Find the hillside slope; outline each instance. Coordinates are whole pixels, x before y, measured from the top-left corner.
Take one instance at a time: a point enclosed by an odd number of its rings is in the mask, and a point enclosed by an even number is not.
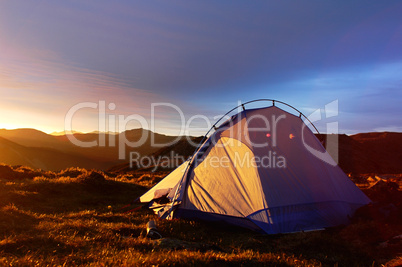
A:
[[[195,147],[188,142],[185,137],[167,136],[143,129],[132,129],[119,134],[104,134],[105,146],[81,147],[72,144],[66,135],[54,136],[32,129],[22,129],[10,130],[0,129],[0,137],[4,137],[0,140],[1,149],[0,162],[13,165],[25,165],[35,168],[41,168],[47,170],[54,170],[74,166],[89,168],[106,169],[122,172],[131,170],[128,163],[130,152],[137,152],[141,157],[148,156],[156,160],[173,155],[185,160],[194,152]],[[343,134],[338,135],[339,149],[339,165],[346,173],[402,173],[402,133],[383,132],[363,133],[349,136]],[[75,133],[73,137],[82,142],[99,142],[102,133]],[[119,142],[123,144],[125,160],[119,160]],[[327,135],[316,135],[322,140],[326,140]],[[200,142],[201,138],[192,137],[194,143]],[[159,144],[159,146],[153,146],[153,142]]]
[[[172,170],[179,166],[183,162],[189,158],[195,151],[198,146],[198,144],[202,141],[203,137],[192,137],[189,139],[185,137],[180,138],[178,141],[168,146],[162,148],[151,154],[146,157],[154,161],[149,163],[150,166],[144,169],[145,170],[153,169],[155,166],[154,162],[161,162],[167,160],[169,161],[168,167],[160,168],[166,170]],[[119,164],[110,168],[108,171],[112,172],[123,173],[139,169],[137,167],[129,162],[124,162],[126,163]],[[147,166],[148,164],[146,161],[145,163]],[[132,167],[129,166],[132,165]]]
[[[178,137],[159,134],[143,129],[134,129],[118,134],[80,133],[75,133],[73,137],[82,142],[89,144],[89,142],[96,142],[95,146],[87,147],[81,147],[72,143],[66,135],[57,136],[53,136],[34,129],[20,129],[10,130],[0,129],[0,137],[13,143],[14,145],[4,143],[4,147],[8,147],[8,149],[2,149],[0,162],[8,164],[27,165],[34,168],[41,168],[47,170],[54,170],[74,166],[89,168],[106,169],[118,164],[125,162],[125,160],[119,160],[119,151],[123,151],[123,156],[128,160],[130,152],[136,152],[143,156],[145,156],[156,151],[162,146],[175,140]],[[105,144],[99,146],[102,135],[104,136]],[[160,145],[155,147],[152,142]],[[17,144],[21,146],[14,146]],[[27,151],[29,147],[29,154]]]
[[[381,132],[383,133],[362,133],[350,136],[344,135],[339,135],[339,165],[345,172],[360,173],[402,173],[402,133]]]
[[[47,148],[38,148],[26,147],[1,137],[0,138],[0,162],[12,165],[21,165],[28,166],[32,168],[39,168],[45,170],[58,170],[67,168],[72,166],[93,168],[97,169],[101,169],[103,166],[102,162],[95,162],[85,157],[73,155],[56,150]]]
[[[338,135],[338,149],[339,166],[347,173],[379,173],[383,174],[388,173],[402,173],[402,133],[394,133],[385,132],[381,133],[363,133],[350,136],[344,134]],[[195,147],[189,144],[187,140],[183,139],[172,145],[162,148],[150,155],[157,162],[158,158],[175,156],[186,159],[194,152]],[[126,163],[111,167],[110,171],[123,172],[136,170],[136,168],[130,168],[129,163]],[[328,135],[320,134],[316,136],[325,143]],[[192,142],[199,143],[201,138],[194,138]],[[334,140],[332,136],[327,140]],[[333,144],[325,144],[327,146]]]

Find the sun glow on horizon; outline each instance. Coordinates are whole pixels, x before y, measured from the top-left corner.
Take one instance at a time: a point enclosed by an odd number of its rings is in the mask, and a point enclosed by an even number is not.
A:
[[[25,129],[32,129],[43,132],[47,134],[55,135],[57,135],[52,133],[60,133],[61,136],[63,131],[58,131],[53,129],[47,128],[33,127],[14,124],[12,124],[0,123],[0,129],[10,130]]]

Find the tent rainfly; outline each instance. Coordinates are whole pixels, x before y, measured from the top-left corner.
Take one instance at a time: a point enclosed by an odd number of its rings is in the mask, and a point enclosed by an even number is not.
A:
[[[214,132],[203,141],[191,158],[180,166],[147,192],[139,198],[141,202],[150,202],[149,206],[161,217],[169,219],[177,218],[200,219],[210,221],[222,221],[269,234],[286,233],[319,229],[348,224],[356,209],[369,203],[369,198],[351,181],[334,161],[307,125],[310,120],[296,109],[285,103],[275,100],[268,100],[273,102],[272,106],[246,110],[244,105],[256,101],[251,101],[241,105],[244,109],[217,127],[213,127]],[[299,112],[300,116],[296,116],[274,105],[277,101]]]

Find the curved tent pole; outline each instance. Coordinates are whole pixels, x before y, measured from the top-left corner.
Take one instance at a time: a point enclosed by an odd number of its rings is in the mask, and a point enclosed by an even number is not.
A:
[[[307,116],[306,116],[300,111],[294,107],[284,102],[278,100],[272,99],[258,99],[256,100],[252,100],[241,104],[233,108],[226,113],[213,124],[213,125],[207,132],[202,139],[190,158],[188,164],[182,177],[179,183],[179,185],[181,185],[184,178],[186,176],[190,166],[191,166],[194,158],[203,144],[207,138],[208,134],[214,129],[214,130],[218,129],[216,126],[223,118],[232,112],[240,107],[242,107],[243,111],[245,111],[245,105],[256,102],[266,101],[271,102],[272,100],[272,106],[275,106],[275,102],[282,104],[291,108],[297,112],[299,113],[299,118],[303,117],[311,124],[318,134],[321,134],[318,130],[310,120]],[[173,197],[171,206],[168,215],[169,218],[172,213],[174,205],[180,186],[177,186],[175,193]]]
[[[303,116],[313,127],[317,132],[319,135],[320,133],[316,127],[314,125],[308,118],[307,116],[306,116],[300,111],[294,107],[284,102],[278,100],[270,99],[256,99],[258,100],[254,100],[246,102],[240,105],[243,105],[249,104],[254,102],[265,101],[272,101],[272,105],[275,106],[275,102],[282,104],[291,108],[300,114],[299,118],[300,117]],[[240,106],[239,104],[235,109],[239,107]],[[224,115],[225,117],[228,113]],[[230,110],[233,111],[234,109]]]

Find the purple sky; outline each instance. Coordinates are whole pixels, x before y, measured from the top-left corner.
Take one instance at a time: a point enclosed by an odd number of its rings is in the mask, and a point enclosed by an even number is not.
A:
[[[115,103],[115,110],[106,109],[107,115],[142,116],[151,124],[151,104],[165,102],[178,106],[185,116],[186,121],[192,129],[189,134],[200,134],[206,132],[207,123],[199,117],[188,123],[192,115],[204,115],[213,122],[214,118],[242,102],[260,98],[273,98],[289,103],[308,115],[337,99],[339,105],[337,116],[317,121],[318,128],[325,133],[327,122],[338,122],[340,133],[352,133],[374,131],[402,131],[402,2],[396,1],[207,1],[96,1],[0,1],[0,128],[15,128],[28,127],[50,132],[64,130],[65,117],[71,107],[82,102]],[[171,107],[155,108],[155,131],[177,135],[181,124],[178,112]],[[86,108],[78,111],[73,118],[73,128],[78,131],[98,131],[98,109]],[[127,127],[137,127],[134,122]]]

